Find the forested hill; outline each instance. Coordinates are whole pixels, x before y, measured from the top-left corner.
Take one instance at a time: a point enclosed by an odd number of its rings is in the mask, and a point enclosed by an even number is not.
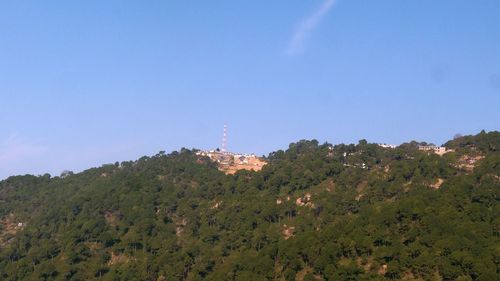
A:
[[[302,141],[291,144],[287,150],[271,153],[267,158],[268,163],[260,172],[240,171],[233,175],[225,175],[207,158],[201,158],[188,149],[95,168],[76,174],[66,173],[64,177],[38,176],[16,176],[0,182],[0,280],[11,280],[266,280],[500,280],[500,132],[482,132],[475,136],[460,137],[446,143],[447,148],[455,150],[440,156],[431,152],[419,151],[416,142],[406,143],[394,149],[381,147],[362,140],[356,145],[340,145],[320,144],[316,141]]]

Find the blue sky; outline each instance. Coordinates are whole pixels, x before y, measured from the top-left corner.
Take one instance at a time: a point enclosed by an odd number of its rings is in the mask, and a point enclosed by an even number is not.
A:
[[[182,147],[207,149],[220,146],[223,123],[227,122],[229,129],[228,150],[266,154],[301,139],[351,143],[363,138],[373,142],[399,143],[415,139],[441,144],[456,133],[474,134],[482,130],[500,130],[500,0],[439,0],[346,0],[222,1],[1,1],[0,9],[0,179],[15,174],[48,172],[56,176],[64,169],[78,171],[105,163],[135,159],[161,150],[172,151]]]

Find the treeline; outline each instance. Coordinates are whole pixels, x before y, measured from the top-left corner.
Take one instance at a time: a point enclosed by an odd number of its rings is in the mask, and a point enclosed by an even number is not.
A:
[[[240,171],[233,175],[225,175],[207,158],[199,158],[193,150],[184,149],[170,154],[161,153],[133,161],[105,165],[76,174],[66,173],[63,177],[39,176],[16,176],[0,182],[0,280],[9,280],[308,280],[500,280],[500,206],[498,202],[500,187],[500,132],[482,132],[478,135],[460,137],[445,143],[453,151],[442,156],[418,150],[418,142],[405,143],[394,149],[380,147],[362,140],[357,144],[343,145],[320,144],[316,140],[292,143],[287,150],[272,152],[267,158],[268,164],[260,172]]]

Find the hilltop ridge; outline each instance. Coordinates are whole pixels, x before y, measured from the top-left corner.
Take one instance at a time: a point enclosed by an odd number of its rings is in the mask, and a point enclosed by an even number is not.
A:
[[[15,176],[0,182],[0,275],[2,280],[260,280],[497,280],[499,276],[498,250],[500,226],[500,132],[482,132],[477,135],[460,137],[446,143],[447,154],[438,155],[432,150],[418,150],[422,143],[410,142],[394,147],[385,147],[362,140],[355,144],[321,144],[315,140],[303,140],[268,155],[260,171],[244,170],[225,173],[216,162],[194,150],[182,149],[169,154],[161,153],[136,160],[106,165],[63,177],[39,176]]]

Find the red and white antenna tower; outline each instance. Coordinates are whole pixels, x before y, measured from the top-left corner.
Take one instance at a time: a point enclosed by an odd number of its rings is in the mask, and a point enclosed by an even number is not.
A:
[[[227,124],[224,124],[224,128],[222,142],[222,152],[226,152],[227,146]]]

